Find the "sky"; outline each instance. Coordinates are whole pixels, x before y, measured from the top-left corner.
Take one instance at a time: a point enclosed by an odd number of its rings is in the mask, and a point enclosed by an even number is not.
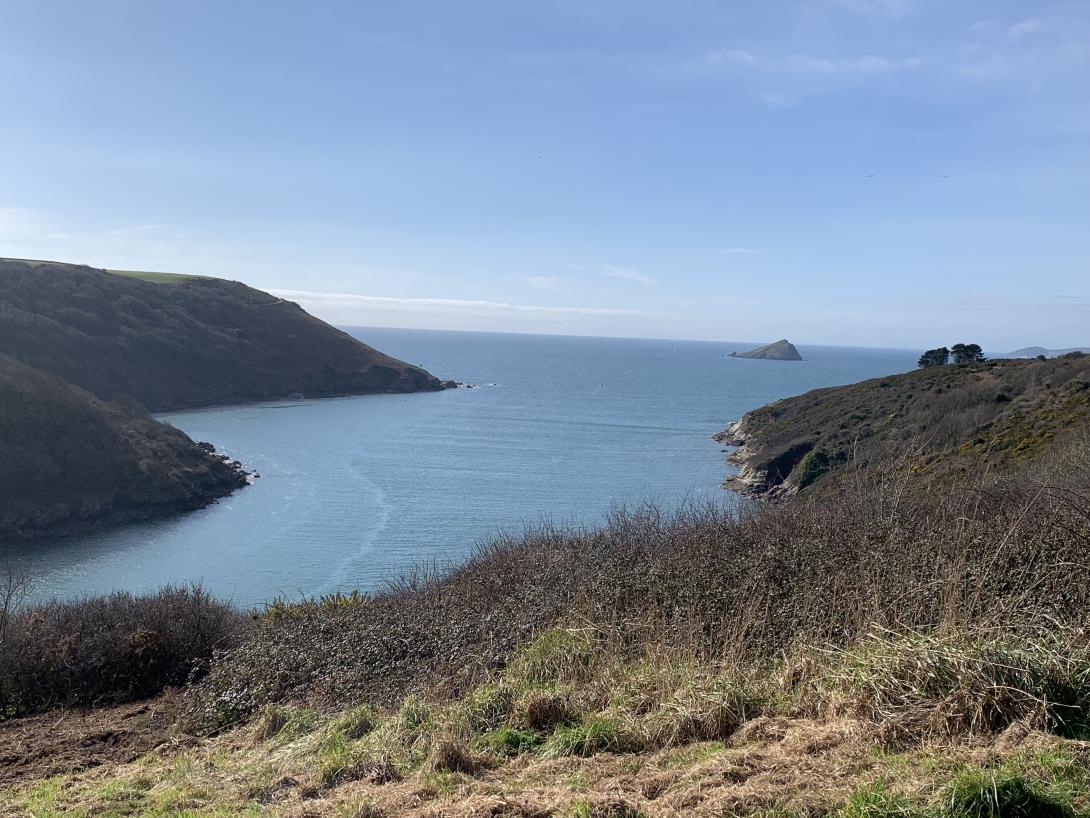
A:
[[[222,276],[275,292],[338,324],[603,335],[920,348],[967,341],[997,352],[1035,343],[1051,347],[1090,346],[1090,1],[808,0],[804,2],[509,0],[330,2],[110,0],[2,0],[0,15],[0,255]]]

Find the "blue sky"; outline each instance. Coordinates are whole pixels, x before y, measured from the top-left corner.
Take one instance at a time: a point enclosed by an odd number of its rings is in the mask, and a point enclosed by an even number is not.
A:
[[[920,0],[811,0],[807,2],[601,2],[597,0],[422,2],[205,2],[6,0],[0,10],[0,254],[77,261],[100,266],[192,272],[229,277],[289,295],[317,314],[338,323],[614,335],[917,347],[974,340],[995,351],[1028,344],[1090,345],[1090,3]]]

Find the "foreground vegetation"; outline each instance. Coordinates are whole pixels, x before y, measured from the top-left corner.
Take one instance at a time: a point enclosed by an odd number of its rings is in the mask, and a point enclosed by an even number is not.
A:
[[[1082,714],[1090,701],[1090,658],[1083,635],[1064,632],[1028,642],[1024,637],[953,631],[896,635],[879,633],[843,650],[799,649],[757,670],[650,649],[623,659],[605,645],[612,638],[592,628],[549,630],[518,650],[503,673],[454,697],[409,695],[388,707],[323,708],[286,703],[265,706],[249,722],[212,737],[191,738],[176,729],[163,745],[130,761],[79,772],[68,771],[0,789],[14,815],[330,815],[347,816],[448,815],[577,816],[737,815],[934,816],[1090,816],[1090,747]]]
[[[408,574],[380,593],[274,604],[243,618],[195,591],[171,591],[149,602],[127,598],[21,610],[8,620],[6,644],[24,646],[0,671],[9,713],[109,701],[115,709],[57,718],[55,712],[0,723],[0,739],[27,749],[7,777],[0,757],[0,800],[16,815],[481,815],[632,816],[641,815],[1090,816],[1090,634],[1086,614],[1090,593],[1090,442],[1070,437],[1052,456],[1004,477],[984,475],[942,490],[897,468],[851,471],[834,496],[798,496],[789,504],[742,510],[695,506],[669,516],[647,507],[617,513],[601,531],[539,529],[490,542],[464,565]],[[115,704],[181,683],[152,704]],[[67,717],[75,727],[69,738],[57,732]]]

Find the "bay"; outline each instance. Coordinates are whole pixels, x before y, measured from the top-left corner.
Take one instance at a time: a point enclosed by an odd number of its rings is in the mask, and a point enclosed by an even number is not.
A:
[[[912,369],[917,351],[799,346],[805,362],[734,360],[726,355],[758,344],[352,328],[350,333],[383,351],[474,387],[429,394],[368,396],[221,407],[161,415],[196,439],[209,441],[261,475],[254,484],[205,509],[176,518],[64,540],[0,547],[0,561],[33,576],[36,598],[77,596],[114,590],[147,591],[172,582],[200,582],[216,595],[249,607],[279,596],[293,598],[355,588],[370,590],[415,564],[463,559],[483,538],[547,521],[561,525],[596,525],[612,508],[650,501],[668,509],[686,501],[733,501],[719,483],[731,470],[711,436],[750,409],[818,387],[848,383]]]

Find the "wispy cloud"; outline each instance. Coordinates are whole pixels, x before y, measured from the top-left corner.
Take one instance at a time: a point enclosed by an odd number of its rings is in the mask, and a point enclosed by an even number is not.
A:
[[[525,281],[532,286],[544,290],[556,290],[559,286],[562,280],[558,277],[554,276],[530,276],[525,278]]]
[[[1043,29],[1043,25],[1040,19],[1034,17],[1020,21],[1009,26],[1007,33],[1010,39],[1017,40],[1022,38],[1039,32]]]
[[[242,250],[239,242],[216,242],[196,238],[170,225],[149,223],[105,227],[91,227],[83,224],[76,230],[55,214],[45,211],[19,207],[0,207],[0,241],[4,242],[3,253],[34,258],[77,262],[110,267],[145,269],[182,269],[198,272],[212,272],[204,267],[210,256],[222,259]]]
[[[363,310],[392,312],[461,313],[467,314],[484,312],[493,313],[595,316],[632,316],[641,315],[638,311],[608,307],[554,306],[519,304],[478,299],[461,299],[371,296],[343,293],[319,292],[289,289],[270,289],[269,292],[278,297],[297,302],[305,306],[324,307],[350,307]]]
[[[607,265],[601,274],[606,277],[630,281],[646,285],[652,285],[656,283],[656,279],[629,268],[611,265]]]
[[[913,70],[924,65],[920,57],[894,57],[872,54],[855,57],[822,57],[801,53],[797,53],[786,56],[759,56],[748,50],[730,49],[731,50],[709,52],[703,56],[702,65],[706,70],[724,70],[732,66],[739,70],[748,69],[776,72],[817,73],[823,74],[846,73],[867,74]],[[772,97],[773,101],[780,102],[782,98]]]
[[[45,222],[37,211],[16,207],[0,207],[0,239],[8,240],[21,239],[30,236],[40,235],[46,228]]]
[[[717,63],[728,62],[740,65],[753,65],[757,63],[757,58],[754,54],[747,50],[741,49],[731,49],[724,52],[714,52],[708,55],[709,60],[713,63]]]
[[[894,17],[902,16],[910,11],[912,4],[911,0],[833,0],[834,4],[842,8],[856,13]]]
[[[794,105],[794,101],[790,98],[781,94],[769,92],[758,94],[759,101],[771,110],[781,110],[789,108]]]
[[[891,58],[879,55],[871,55],[855,58],[838,58],[816,57],[804,54],[794,54],[786,61],[786,67],[792,70],[810,73],[883,73],[916,69],[922,65],[922,60],[916,57],[906,58]]]

